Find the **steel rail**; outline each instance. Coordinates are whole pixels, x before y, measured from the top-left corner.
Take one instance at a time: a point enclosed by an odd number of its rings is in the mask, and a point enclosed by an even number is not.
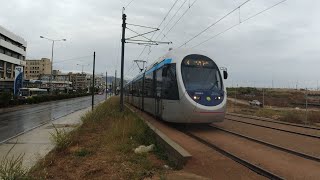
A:
[[[271,129],[285,132],[293,134],[295,134],[308,137],[320,139],[320,136],[313,135],[309,134],[301,133],[293,131],[286,130],[272,127],[263,125],[256,124],[242,121],[228,118],[225,118],[225,120],[233,121],[236,122],[240,123],[247,124],[260,127]]]
[[[240,164],[261,175],[267,178],[275,180],[281,180],[285,178],[283,178],[259,166],[253,164],[248,161],[237,156],[231,153],[220,148],[212,143],[209,142],[189,132],[185,131],[180,131],[193,138],[205,145],[215,150],[225,156]]]
[[[303,153],[289,149],[273,144],[269,143],[265,141],[260,140],[253,138],[250,137],[242,134],[237,133],[233,131],[227,130],[223,128],[218,127],[213,125],[210,125],[210,127],[214,128],[227,133],[243,138],[247,139],[251,141],[265,145],[270,147],[276,149],[292,154],[303,158],[315,161],[320,162],[320,158]]]
[[[258,117],[248,117],[244,115],[237,114],[233,114],[227,113],[228,116],[232,116],[246,118],[256,120],[267,122],[269,122],[277,124],[282,124],[290,126],[299,127],[303,128],[310,129],[320,130],[320,127],[316,127],[303,125],[291,123],[286,122],[282,122],[273,120],[261,119]]]

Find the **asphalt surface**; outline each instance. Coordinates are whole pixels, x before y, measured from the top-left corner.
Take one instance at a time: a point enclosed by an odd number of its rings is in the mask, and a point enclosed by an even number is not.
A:
[[[33,105],[29,105],[19,109],[4,113],[0,113],[0,142],[1,142],[18,134],[29,130],[35,127],[45,123],[49,123],[49,122],[77,111],[91,106],[92,100],[90,96],[83,97],[63,100],[57,101],[48,102],[40,104]],[[99,103],[105,99],[105,95],[95,95],[95,104]]]

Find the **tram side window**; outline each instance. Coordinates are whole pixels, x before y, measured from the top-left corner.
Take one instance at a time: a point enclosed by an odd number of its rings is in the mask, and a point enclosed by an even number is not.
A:
[[[176,72],[176,64],[168,64],[163,68],[163,72],[162,74],[163,78],[162,91],[162,98],[165,99],[173,100],[177,100],[179,99],[179,95],[177,83]]]
[[[146,91],[145,97],[153,97],[153,73],[148,73],[150,74],[146,74],[145,77],[145,93]]]
[[[156,89],[155,94],[156,92],[156,97],[162,97],[162,80],[163,82],[162,73],[163,72],[162,68],[161,68],[157,70],[156,73]]]
[[[139,96],[143,95],[141,93],[142,89],[141,85],[142,87],[142,79],[140,79],[134,82],[135,90],[135,96],[141,97]]]
[[[134,81],[133,84],[133,96],[138,96],[137,91],[137,81]]]
[[[132,81],[129,86],[130,91],[129,89],[130,92],[130,95],[133,95],[133,88]]]

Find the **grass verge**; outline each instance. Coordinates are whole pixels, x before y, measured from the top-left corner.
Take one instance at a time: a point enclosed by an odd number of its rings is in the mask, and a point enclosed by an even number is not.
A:
[[[126,108],[124,112],[118,112],[119,98],[114,97],[96,107],[93,112],[88,113],[82,117],[83,124],[75,130],[70,133],[70,139],[59,148],[56,148],[52,151],[34,167],[30,171],[29,175],[37,179],[142,179],[150,177],[163,177],[167,170],[162,167],[166,163],[163,159],[167,158],[161,147],[156,146],[154,153],[135,154],[133,150],[140,145],[146,145],[155,144],[155,137],[153,133],[143,121]],[[65,135],[60,133],[63,138]],[[57,140],[62,138],[56,137]]]
[[[53,123],[52,125],[55,131],[53,133],[49,133],[51,134],[51,138],[55,146],[55,149],[58,151],[63,150],[68,147],[71,142],[71,133],[66,132],[64,129],[58,129]]]
[[[3,180],[27,179],[31,179],[30,178],[28,175],[28,170],[24,168],[22,164],[24,156],[24,154],[19,154],[18,156],[10,155],[11,150],[14,148],[15,144],[14,144],[3,158],[1,159],[0,164],[0,179]]]

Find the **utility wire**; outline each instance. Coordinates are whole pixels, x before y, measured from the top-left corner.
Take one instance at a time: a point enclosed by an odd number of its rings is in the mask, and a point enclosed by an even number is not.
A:
[[[92,57],[92,55],[86,55],[88,56],[77,57],[69,59],[65,59],[60,61],[54,62],[54,64],[57,63],[59,63],[67,61],[71,61],[85,58],[90,57]]]
[[[189,7],[189,8],[184,11],[184,12],[180,17],[173,25],[167,32],[165,35],[166,37],[168,33],[171,32],[172,29],[179,23],[182,18],[189,10],[198,0],[195,0]],[[162,40],[164,37],[161,39]]]
[[[127,71],[125,75],[125,76],[128,75],[131,71],[134,65],[134,63],[133,61],[131,66]]]
[[[134,0],[131,0],[125,7],[125,9],[131,4]]]
[[[184,45],[185,45],[191,41],[196,38],[209,29],[217,24],[224,19],[237,10],[250,1],[252,0],[246,0],[245,2],[240,5],[236,8],[231,11],[215,22],[200,32],[196,35],[194,36],[190,39],[178,47],[179,48],[180,48]]]
[[[156,41],[158,38],[169,24],[170,24],[173,19],[181,9],[183,6],[188,0],[184,0],[184,1],[181,5],[177,10],[175,14],[171,17],[167,24],[163,27],[161,31],[155,39]],[[164,33],[163,35],[165,36]]]
[[[195,0],[191,3],[193,4],[189,4],[189,6],[178,19],[171,27],[161,39],[160,41],[162,41],[171,31],[180,21],[190,9],[198,0]],[[146,57],[147,58],[148,58],[151,52],[151,49],[150,51]],[[156,59],[152,62],[154,63],[157,59]],[[190,1],[188,2],[190,3]]]
[[[170,9],[165,16],[157,28],[158,30],[159,28],[166,19],[167,17],[170,13],[173,8],[179,0],[176,0],[173,5],[172,5]],[[139,59],[145,50],[146,48],[146,46],[145,46],[139,55],[136,59]],[[152,39],[154,37],[155,33],[154,33],[150,39]]]
[[[283,0],[279,2],[259,12],[249,17],[234,25],[215,35],[204,41],[203,41],[200,43],[192,47],[193,48],[194,48],[203,44],[210,40],[211,40],[224,33],[236,27],[237,26],[241,25],[242,23],[247,21],[267,11],[277,6],[286,1],[288,0]]]

